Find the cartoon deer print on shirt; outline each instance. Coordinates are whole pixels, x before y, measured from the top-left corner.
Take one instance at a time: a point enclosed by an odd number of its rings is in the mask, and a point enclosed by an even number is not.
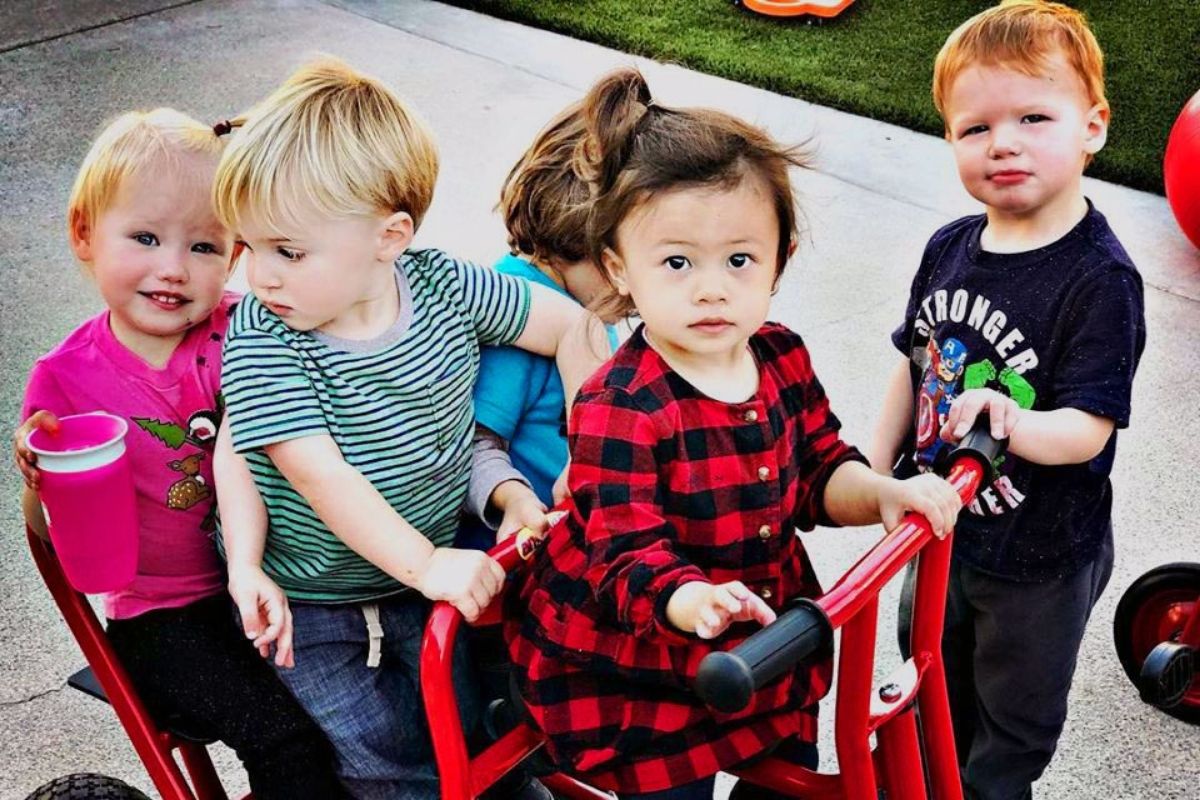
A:
[[[201,469],[200,464],[206,455],[200,451],[183,459],[170,462],[169,467],[173,470],[184,473],[184,477],[173,484],[168,488],[167,503],[168,507],[180,510],[185,510],[210,497],[211,491],[204,479],[200,474]]]

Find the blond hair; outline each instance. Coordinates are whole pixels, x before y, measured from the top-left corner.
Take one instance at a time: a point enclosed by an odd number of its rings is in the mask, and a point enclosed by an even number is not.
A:
[[[68,204],[68,225],[71,230],[94,227],[99,216],[111,206],[123,181],[148,165],[161,163],[160,159],[172,160],[181,152],[220,157],[222,142],[212,128],[179,111],[169,108],[158,108],[151,111],[132,111],[123,114],[108,124],[92,144],[77,174]]]
[[[214,184],[214,205],[219,219],[236,231],[248,212],[274,230],[293,225],[311,208],[328,219],[407,212],[417,228],[432,200],[439,165],[433,137],[426,125],[387,86],[337,60],[327,59],[303,66],[247,115],[230,123],[238,129],[225,149]]]
[[[1031,76],[1044,75],[1051,58],[1061,53],[1080,78],[1086,90],[1090,105],[1098,105],[1107,110],[1108,104],[1105,94],[1104,62],[1102,51],[1083,14],[1060,3],[1043,0],[1006,0],[997,6],[986,10],[969,19],[951,33],[935,59],[932,93],[935,106],[944,119],[946,99],[954,80],[971,65],[1004,66]]]

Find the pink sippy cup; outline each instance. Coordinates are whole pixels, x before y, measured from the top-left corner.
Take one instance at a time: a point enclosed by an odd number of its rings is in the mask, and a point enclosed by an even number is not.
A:
[[[129,585],[135,576],[138,558],[138,523],[134,484],[124,441],[128,427],[125,419],[102,412],[59,417],[60,428],[55,434],[36,429],[27,436],[27,445],[37,456],[37,467],[41,474],[39,493],[55,552],[70,583],[81,593],[100,593],[113,591]]]

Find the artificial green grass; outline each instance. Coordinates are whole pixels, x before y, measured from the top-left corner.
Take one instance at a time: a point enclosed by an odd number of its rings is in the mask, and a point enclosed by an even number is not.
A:
[[[668,61],[835,108],[940,135],[943,127],[929,97],[933,58],[950,31],[968,17],[993,4],[990,0],[858,0],[839,18],[819,24],[757,16],[736,7],[727,0],[447,0],[452,4],[540,27],[640,55]],[[1070,4],[1085,12],[1107,56],[1109,100],[1114,114],[1108,144],[1089,170],[1091,176],[1162,193],[1162,155],[1171,125],[1188,98],[1200,88],[1200,4],[1193,0],[1079,0]]]

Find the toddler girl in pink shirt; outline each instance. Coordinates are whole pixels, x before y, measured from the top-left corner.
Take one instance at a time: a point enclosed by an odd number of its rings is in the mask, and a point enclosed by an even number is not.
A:
[[[53,431],[58,416],[104,410],[127,419],[126,444],[134,470],[139,520],[139,564],[133,583],[104,597],[109,640],[158,724],[222,740],[235,750],[245,765],[255,798],[341,798],[328,742],[238,627],[213,539],[215,507],[211,457],[223,407],[219,388],[222,340],[236,296],[223,290],[234,260],[233,238],[214,215],[210,191],[222,145],[214,130],[172,109],[127,113],[110,124],[93,144],[76,179],[68,210],[70,245],[95,282],[108,309],[83,323],[34,365],[26,388],[21,425],[15,435],[18,464],[27,480],[22,504],[28,525],[44,536],[45,523],[37,497],[38,474],[34,457],[24,446],[25,434],[36,427]]]

